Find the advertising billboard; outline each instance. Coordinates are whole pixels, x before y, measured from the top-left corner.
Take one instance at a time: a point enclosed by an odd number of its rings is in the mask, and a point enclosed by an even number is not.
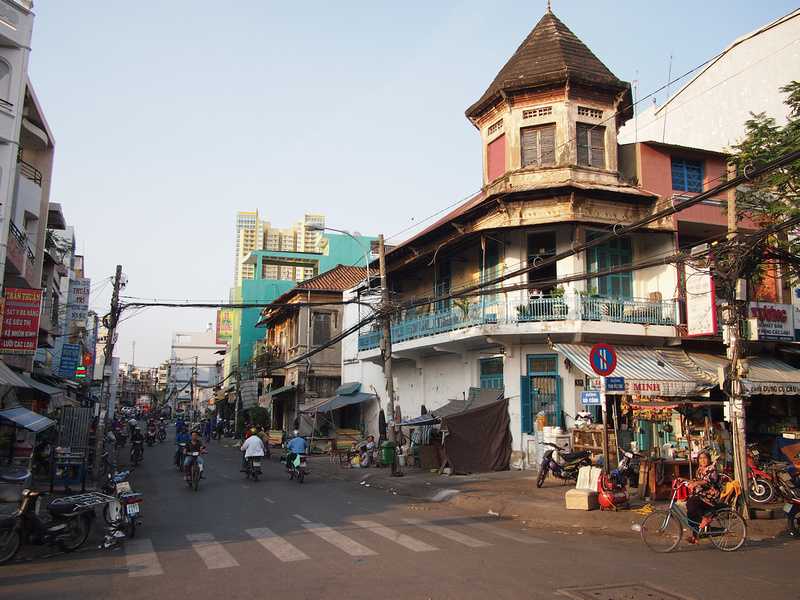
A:
[[[36,289],[6,288],[2,325],[2,332],[0,336],[0,353],[11,354],[34,354],[37,348],[39,324],[42,296],[42,290]]]
[[[216,344],[225,344],[229,342],[233,334],[235,313],[235,309],[226,309],[225,308],[217,310],[216,336]]]

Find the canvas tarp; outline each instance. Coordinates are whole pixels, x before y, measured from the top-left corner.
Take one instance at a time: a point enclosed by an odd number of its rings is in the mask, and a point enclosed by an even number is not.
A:
[[[442,427],[447,433],[444,439],[445,452],[454,473],[469,473],[508,470],[511,455],[512,441],[508,408],[508,399],[503,399],[489,404],[484,404],[468,410],[442,418]]]

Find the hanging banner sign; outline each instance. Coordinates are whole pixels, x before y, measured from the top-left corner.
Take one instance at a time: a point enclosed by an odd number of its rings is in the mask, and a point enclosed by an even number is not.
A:
[[[62,348],[60,365],[58,369],[58,375],[65,378],[70,379],[75,376],[82,357],[82,350],[80,344],[71,344],[65,343]]]
[[[687,325],[687,337],[709,336],[716,335],[718,328],[716,302],[714,283],[710,272],[697,269],[689,264],[685,264],[685,278]]]
[[[69,286],[67,312],[67,323],[71,323],[75,321],[86,321],[88,313],[90,292],[91,290],[91,280],[87,278],[70,279]]]
[[[226,344],[232,338],[234,327],[235,309],[218,309],[217,312],[216,335],[216,344]]]
[[[242,408],[245,409],[258,406],[258,381],[243,381],[240,385],[240,390],[242,402]]]
[[[37,348],[40,312],[41,312],[42,289],[33,289],[6,288],[4,308],[2,320],[2,334],[0,334],[0,353],[11,354],[34,354]]]

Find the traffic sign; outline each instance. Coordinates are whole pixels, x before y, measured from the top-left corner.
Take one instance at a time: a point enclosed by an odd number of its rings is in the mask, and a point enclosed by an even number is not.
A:
[[[625,392],[626,390],[624,377],[607,377],[605,381],[606,381],[606,392]]]
[[[582,391],[581,394],[581,400],[582,404],[587,405],[601,405],[601,397],[599,391]]]
[[[599,343],[592,346],[589,357],[591,366],[595,373],[602,377],[607,376],[614,372],[617,364],[617,355],[613,347],[604,343]]]

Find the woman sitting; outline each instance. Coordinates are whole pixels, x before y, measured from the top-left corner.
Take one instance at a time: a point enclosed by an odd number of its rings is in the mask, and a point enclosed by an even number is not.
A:
[[[706,513],[719,502],[720,492],[720,477],[716,467],[712,464],[709,452],[703,451],[698,454],[698,465],[695,479],[687,483],[690,494],[686,504],[688,518],[690,522],[699,524],[697,529],[701,531],[711,523],[711,517]],[[697,534],[693,529],[689,542],[693,544],[698,543]]]

